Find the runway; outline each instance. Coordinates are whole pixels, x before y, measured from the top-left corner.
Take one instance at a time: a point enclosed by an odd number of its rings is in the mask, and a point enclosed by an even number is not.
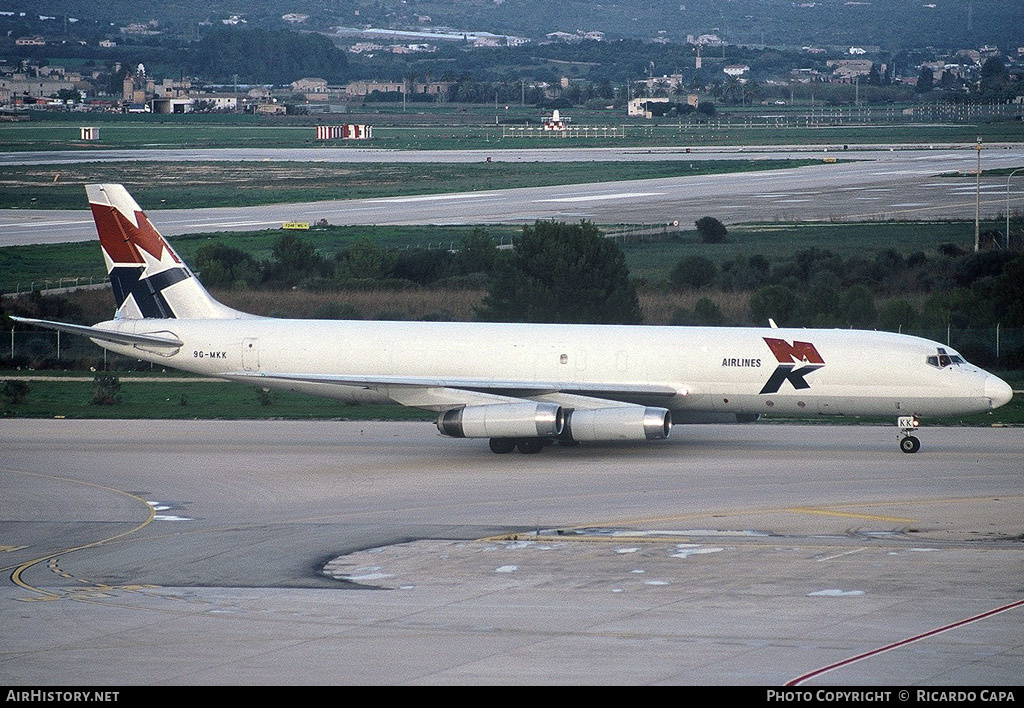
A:
[[[203,148],[93,149],[30,151],[0,153],[0,165],[59,165],[98,162],[143,161],[150,162],[193,162],[220,161],[269,162],[273,161],[351,163],[470,163],[488,160],[495,162],[576,162],[615,161],[804,159],[829,156],[845,159],[884,159],[897,153],[934,154],[952,151],[974,155],[975,143],[845,145],[836,143],[809,145],[719,146],[683,145],[676,147],[618,147],[584,148],[564,146],[520,149],[501,148],[496,144],[493,149],[441,150],[406,150],[356,147],[274,148]],[[1020,148],[1019,143],[990,143],[985,146],[989,152]]]
[[[151,220],[164,235],[230,230],[239,231],[279,228],[282,222],[326,220],[333,225],[473,224],[524,223],[547,219],[574,222],[586,219],[600,224],[677,222],[687,225],[709,214],[728,224],[773,221],[800,221],[973,219],[979,194],[981,218],[990,219],[1024,206],[1024,188],[1019,181],[1008,189],[1004,176],[983,176],[979,192],[975,177],[965,174],[975,168],[974,146],[948,145],[905,149],[875,147],[848,151],[798,150],[791,148],[709,148],[690,154],[676,150],[575,150],[495,151],[497,161],[626,159],[635,160],[692,159],[766,159],[770,157],[838,157],[850,161],[771,171],[401,197],[330,201],[233,208],[148,210]],[[95,233],[90,213],[83,211],[9,210],[0,211],[0,246],[93,240]],[[337,151],[334,159],[393,161],[483,161],[485,153],[477,151],[434,152]],[[983,171],[1024,166],[1024,144],[991,145],[983,152]],[[190,151],[150,151],[147,156],[173,160]],[[277,151],[275,159],[296,159],[295,151]],[[215,150],[193,154],[196,159],[213,158]]]
[[[1024,474],[1020,465],[1024,428],[924,428],[920,454],[900,454],[895,428],[781,424],[678,426],[664,443],[549,448],[539,455],[492,456],[485,442],[443,439],[429,423],[6,420],[0,426],[0,553],[8,581],[2,588],[5,645],[0,650],[0,673],[10,685],[311,684],[781,684],[807,676],[805,685],[1017,685],[1024,656]]]

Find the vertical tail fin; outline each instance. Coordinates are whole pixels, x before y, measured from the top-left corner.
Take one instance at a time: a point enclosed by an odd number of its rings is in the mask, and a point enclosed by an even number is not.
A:
[[[229,319],[245,315],[216,301],[205,289],[184,262],[150,222],[142,210],[122,184],[97,184],[85,186],[118,307],[116,317],[133,319],[152,318]]]

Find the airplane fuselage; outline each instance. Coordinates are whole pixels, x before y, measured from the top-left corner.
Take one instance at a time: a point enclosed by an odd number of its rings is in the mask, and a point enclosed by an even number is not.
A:
[[[523,381],[523,398],[587,407],[585,397],[599,392],[601,399],[660,406],[679,413],[690,411],[745,414],[936,416],[982,412],[992,409],[992,375],[969,364],[939,367],[925,363],[943,345],[916,337],[880,332],[837,330],[516,324],[285,320],[256,318],[228,320],[115,320],[96,326],[103,329],[130,328],[135,334],[174,334],[184,345],[175,350],[97,341],[100,345],[123,354],[203,375],[241,380],[271,389],[287,389],[354,402],[392,402],[440,410],[446,405],[431,406],[429,396],[413,396],[403,385],[407,380],[428,379],[438,388],[453,386],[486,392],[500,382],[504,391]],[[317,376],[380,381],[374,389],[338,378],[315,380]],[[275,378],[276,371],[309,373],[306,379]]]

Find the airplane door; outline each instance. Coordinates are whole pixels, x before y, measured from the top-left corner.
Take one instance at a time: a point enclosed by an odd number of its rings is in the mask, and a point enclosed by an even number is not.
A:
[[[243,369],[247,371],[257,371],[259,368],[259,347],[257,338],[244,338],[242,344],[242,359]]]
[[[582,381],[586,379],[586,370],[587,356],[586,350],[582,349],[577,349],[574,356],[575,364],[575,379],[578,381]]]

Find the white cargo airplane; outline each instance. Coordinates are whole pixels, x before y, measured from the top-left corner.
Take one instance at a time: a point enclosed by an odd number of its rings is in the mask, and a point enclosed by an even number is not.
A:
[[[1004,381],[972,365],[947,346],[916,337],[872,331],[758,328],[286,320],[243,314],[216,301],[153,226],[123,185],[90,185],[86,188],[118,307],[114,319],[91,327],[25,318],[17,321],[88,337],[103,348],[158,364],[271,389],[290,390],[352,402],[394,403],[438,412],[437,428],[445,437],[488,438],[494,453],[535,453],[553,441],[569,444],[590,441],[665,439],[674,420],[712,416],[752,419],[761,414],[894,416],[902,433],[901,450],[913,454],[921,444],[912,434],[920,416],[948,416],[988,411],[1009,402],[1013,392]]]

